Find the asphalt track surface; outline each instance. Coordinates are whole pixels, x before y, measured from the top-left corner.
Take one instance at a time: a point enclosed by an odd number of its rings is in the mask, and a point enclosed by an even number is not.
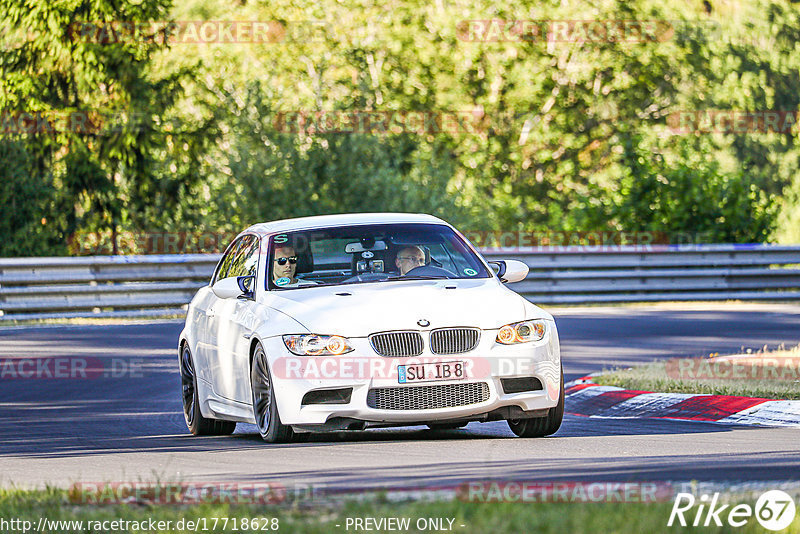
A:
[[[287,486],[315,484],[322,488],[402,487],[446,486],[474,480],[581,481],[797,481],[800,477],[800,429],[750,427],[662,420],[603,420],[567,415],[559,433],[546,439],[516,439],[504,422],[473,423],[461,430],[431,431],[421,426],[314,435],[307,443],[272,445],[262,442],[253,426],[240,424],[234,436],[199,438],[188,435],[181,411],[175,344],[182,324],[175,321],[142,324],[13,328],[0,328],[0,358],[77,356],[124,362],[139,361],[143,367],[133,377],[84,379],[0,379],[0,486],[69,485],[76,482],[168,481],[197,482],[276,482]],[[675,356],[691,356],[800,342],[800,305],[733,306],[704,305],[693,310],[619,307],[555,310],[567,380],[612,365],[622,365]]]

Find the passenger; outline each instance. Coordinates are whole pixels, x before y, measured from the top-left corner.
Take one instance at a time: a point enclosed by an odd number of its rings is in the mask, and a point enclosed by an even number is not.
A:
[[[409,246],[401,249],[398,253],[395,260],[395,264],[399,271],[401,276],[405,275],[414,268],[425,265],[425,254],[421,247],[417,246]]]

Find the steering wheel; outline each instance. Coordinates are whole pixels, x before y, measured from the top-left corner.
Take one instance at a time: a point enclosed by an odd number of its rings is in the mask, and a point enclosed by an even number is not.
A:
[[[430,265],[422,265],[413,268],[406,272],[405,276],[428,276],[452,278],[459,278],[456,274],[447,269]]]

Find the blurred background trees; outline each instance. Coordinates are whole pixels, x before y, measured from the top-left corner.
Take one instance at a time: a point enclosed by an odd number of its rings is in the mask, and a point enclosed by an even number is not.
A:
[[[800,153],[794,141],[799,131],[684,131],[674,126],[680,111],[714,110],[798,112],[800,105],[800,7],[778,0],[689,2],[674,8],[652,0],[587,2],[503,2],[322,0],[312,5],[294,0],[224,2],[193,0],[172,5],[166,0],[118,3],[105,0],[25,3],[21,0],[0,0],[0,111],[6,119],[0,131],[1,255],[67,255],[75,237],[92,233],[112,238],[129,232],[235,232],[254,222],[296,216],[357,211],[406,211],[434,213],[466,230],[693,233],[708,242],[800,242]],[[162,38],[80,39],[75,36],[76,23],[109,21],[275,21],[284,30],[278,40],[255,43],[186,43]],[[468,21],[493,20],[649,21],[656,24],[656,38],[622,42],[610,40],[470,39]],[[287,129],[280,119],[293,111],[309,116],[317,111],[464,113],[469,127],[423,132],[322,133]],[[95,127],[24,132],[11,119],[24,112],[96,115]]]

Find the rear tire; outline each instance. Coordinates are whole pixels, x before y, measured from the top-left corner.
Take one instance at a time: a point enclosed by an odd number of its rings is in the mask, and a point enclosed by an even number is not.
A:
[[[283,443],[292,441],[294,433],[290,426],[282,424],[279,415],[266,355],[261,344],[259,342],[255,348],[251,365],[251,384],[254,418],[260,434],[263,440],[270,443]]]
[[[523,419],[511,419],[507,420],[509,427],[517,436],[527,438],[542,437],[554,434],[559,429],[563,419],[565,390],[564,385],[563,367],[562,365],[561,372],[559,401],[555,407],[550,409],[546,417]]]
[[[236,427],[236,422],[213,419],[204,417],[200,410],[196,374],[192,356],[187,343],[181,349],[180,369],[182,390],[182,401],[185,421],[190,432],[196,436],[227,435],[233,433]]]

